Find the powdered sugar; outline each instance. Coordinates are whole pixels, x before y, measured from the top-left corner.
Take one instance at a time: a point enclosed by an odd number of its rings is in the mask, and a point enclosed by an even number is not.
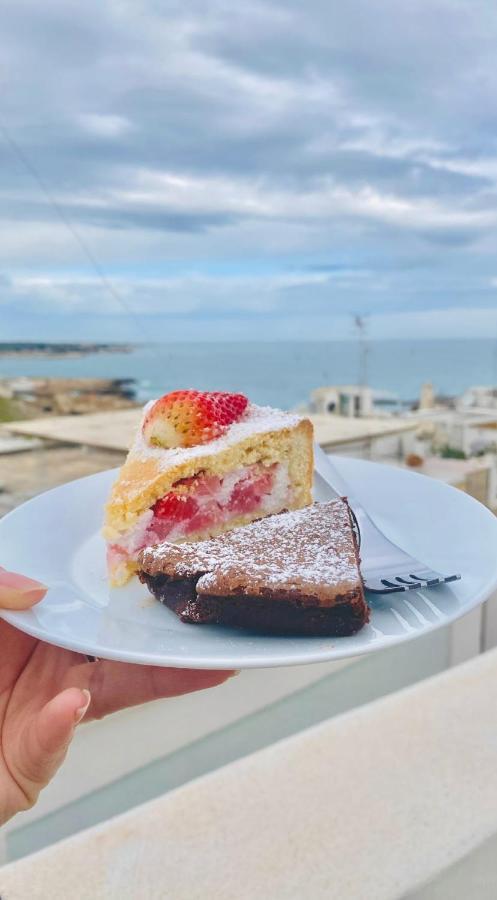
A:
[[[189,448],[179,448],[167,449],[151,446],[145,441],[140,427],[131,450],[131,456],[142,459],[153,458],[157,460],[161,469],[165,469],[188,460],[220,452],[253,435],[259,435],[271,431],[294,427],[301,421],[302,417],[269,407],[262,407],[250,403],[241,419],[229,426],[222,436],[210,442]],[[143,413],[144,417],[156,401],[150,401],[144,408]]]
[[[337,595],[358,587],[360,580],[348,507],[344,499],[324,503],[316,503],[306,508],[265,518],[211,540],[179,545],[164,543],[143,552],[141,564],[144,571],[152,575],[163,573],[174,578],[198,576],[197,593],[224,596],[242,593],[263,595],[266,590],[311,593],[328,603]]]

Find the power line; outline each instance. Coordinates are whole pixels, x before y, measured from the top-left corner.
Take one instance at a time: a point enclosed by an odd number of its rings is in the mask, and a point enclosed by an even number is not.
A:
[[[4,123],[0,121],[0,130],[6,143],[14,155],[19,159],[36,183],[48,202],[63,224],[69,231],[103,286],[117,303],[133,320],[144,337],[149,343],[149,337],[144,330],[142,322],[133,309],[129,306],[110,280],[90,247],[67,216],[63,208],[53,195],[43,178],[24,151],[12,136]],[[152,343],[153,350],[157,351]]]

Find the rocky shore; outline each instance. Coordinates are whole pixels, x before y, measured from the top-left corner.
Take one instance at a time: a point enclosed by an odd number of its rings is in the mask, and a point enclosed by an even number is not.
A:
[[[126,408],[136,406],[134,379],[76,378],[32,378],[23,376],[9,379],[0,379],[0,421],[11,421],[20,419],[59,415],[73,415]]]

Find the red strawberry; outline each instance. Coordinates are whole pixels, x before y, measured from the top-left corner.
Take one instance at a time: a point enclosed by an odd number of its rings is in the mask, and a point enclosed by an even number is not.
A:
[[[249,513],[256,509],[260,502],[263,495],[269,493],[272,489],[274,477],[274,472],[271,468],[254,479],[248,478],[238,481],[232,492],[229,502],[229,509],[234,512],[243,513]]]
[[[198,503],[191,497],[172,493],[168,493],[164,497],[157,501],[153,509],[154,513],[158,518],[169,519],[174,522],[184,521],[195,515],[198,509]]]
[[[192,390],[174,391],[164,396],[155,402],[146,415],[142,429],[145,439],[149,444],[166,448],[189,447],[208,442],[220,436],[230,424],[240,419],[246,409],[248,401],[244,395],[225,392],[201,392]]]

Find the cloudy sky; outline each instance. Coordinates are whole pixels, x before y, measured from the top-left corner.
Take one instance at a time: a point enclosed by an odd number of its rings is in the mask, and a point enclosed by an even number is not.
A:
[[[366,317],[372,337],[497,336],[497,17],[493,0],[346,0],[243,0],[85,0],[3,0],[0,45],[0,313],[2,338],[110,338],[351,337],[355,313]]]

